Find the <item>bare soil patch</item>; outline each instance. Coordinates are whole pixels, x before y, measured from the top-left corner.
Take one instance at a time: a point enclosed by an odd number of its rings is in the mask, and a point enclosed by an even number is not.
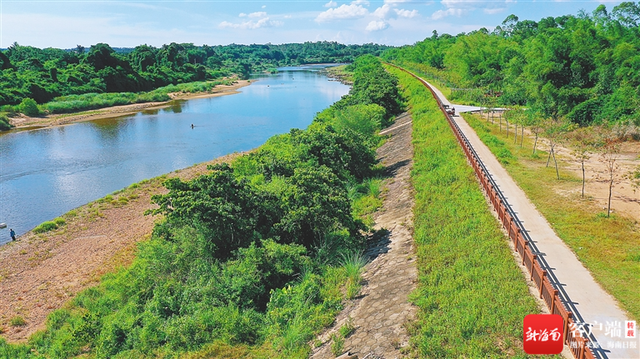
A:
[[[247,80],[238,80],[234,85],[218,85],[209,92],[188,94],[190,93],[173,93],[169,94],[172,100],[163,102],[151,102],[117,106],[81,112],[73,114],[61,114],[49,115],[41,117],[29,117],[23,115],[19,117],[10,118],[10,123],[19,129],[24,128],[45,127],[56,126],[79,122],[132,115],[146,109],[158,109],[170,106],[173,101],[200,98],[215,97],[234,94],[238,93],[238,89],[252,83]]]
[[[378,157],[385,166],[389,177],[385,182],[383,207],[375,216],[376,235],[372,240],[366,253],[370,259],[363,274],[364,284],[359,296],[348,304],[338,317],[333,327],[318,337],[325,344],[313,350],[312,359],[334,358],[331,348],[331,336],[347,323],[353,325],[355,329],[344,341],[343,352],[351,352],[350,358],[371,359],[394,358],[403,356],[401,349],[409,345],[409,337],[405,325],[415,317],[417,308],[407,300],[409,295],[417,286],[417,271],[415,249],[413,238],[413,214],[414,192],[410,176],[413,156],[411,116],[403,113],[385,133],[393,135],[388,141],[378,149]]]
[[[621,147],[618,162],[619,168],[615,177],[612,192],[612,209],[614,213],[640,221],[640,189],[633,186],[627,175],[634,171],[640,164],[640,142],[624,142]],[[603,162],[598,154],[594,154],[585,163],[586,184],[585,189],[585,196],[593,200],[600,210],[606,209],[608,200],[609,183],[608,179],[609,175]],[[582,179],[581,163],[572,156],[570,149],[562,147],[560,152],[566,164],[565,169]],[[577,196],[581,195],[581,182],[566,195]]]
[[[614,184],[612,192],[612,212],[640,222],[640,188],[634,187],[628,175],[637,169],[640,164],[640,142],[634,141],[629,141],[621,143],[621,150],[617,161],[618,169],[614,178]],[[609,190],[608,173],[601,156],[597,153],[591,153],[590,157],[585,163],[585,175],[586,179],[585,190],[585,198],[593,202],[594,207],[599,211],[606,210]],[[577,178],[582,179],[582,170],[580,161],[572,154],[572,150],[569,146],[558,144],[556,148],[556,154],[562,169],[571,173]],[[565,198],[579,199],[581,195],[582,182],[577,182],[569,188],[565,185],[556,191]],[[547,140],[543,137],[539,137],[537,148],[545,151],[549,149]],[[534,135],[525,129],[525,134],[533,142]],[[483,115],[484,120],[488,120],[488,115]],[[498,122],[497,115],[492,121]],[[510,130],[512,140],[514,132]],[[552,159],[550,166],[554,163]]]
[[[102,199],[80,207],[63,216],[67,223],[57,230],[37,235],[31,231],[12,242],[0,247],[0,323],[2,336],[11,342],[24,342],[36,331],[44,328],[46,318],[49,313],[64,306],[67,301],[83,289],[96,285],[102,275],[129,264],[135,256],[136,243],[149,239],[156,217],[142,215],[144,211],[153,208],[150,199],[153,194],[166,193],[166,189],[162,186],[163,178],[178,177],[185,180],[207,172],[207,165],[229,161],[243,154],[235,153],[153,179],[134,188],[128,188],[112,196],[109,200]],[[23,318],[26,325],[12,326],[10,322],[16,316]]]

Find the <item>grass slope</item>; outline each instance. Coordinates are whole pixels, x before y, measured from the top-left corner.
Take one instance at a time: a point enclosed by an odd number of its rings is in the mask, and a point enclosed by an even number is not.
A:
[[[616,298],[635,320],[640,319],[640,245],[640,234],[637,223],[630,219],[614,215],[607,219],[605,213],[590,199],[581,199],[578,194],[563,196],[557,193],[566,193],[580,185],[581,179],[570,173],[560,171],[561,180],[557,180],[553,163],[546,167],[547,152],[537,150],[536,156],[532,154],[532,141],[526,137],[522,148],[514,143],[512,130],[510,139],[506,139],[506,132],[500,132],[497,124],[487,123],[474,116],[464,117],[478,134],[482,140],[496,156],[514,179],[549,222],[560,238],[567,243],[599,283],[612,295]]]
[[[413,347],[419,357],[440,358],[463,357],[526,357],[522,349],[522,321],[525,315],[540,312],[529,292],[522,274],[515,263],[506,239],[488,208],[475,176],[445,119],[428,90],[413,78],[395,69],[390,70],[399,78],[414,121],[414,167],[412,178],[416,190],[415,219],[415,238],[419,260],[419,285],[412,298],[420,309],[417,321],[411,328]]]

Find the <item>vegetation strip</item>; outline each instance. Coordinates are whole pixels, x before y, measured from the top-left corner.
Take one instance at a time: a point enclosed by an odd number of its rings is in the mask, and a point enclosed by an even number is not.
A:
[[[408,100],[414,123],[414,168],[412,176],[416,193],[416,203],[414,211],[415,235],[418,255],[419,285],[412,298],[420,308],[417,321],[411,328],[413,349],[419,357],[501,357],[524,356],[522,349],[522,321],[525,315],[540,312],[530,295],[521,272],[513,260],[510,249],[495,219],[488,210],[484,197],[478,186],[476,179],[437,104],[427,89],[410,75],[395,69],[390,69],[400,80],[405,96]]]

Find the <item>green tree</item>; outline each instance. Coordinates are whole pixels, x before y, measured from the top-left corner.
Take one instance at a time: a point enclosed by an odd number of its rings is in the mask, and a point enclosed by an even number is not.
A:
[[[596,137],[592,129],[581,127],[583,128],[578,128],[570,133],[570,137],[573,149],[572,154],[581,164],[582,180],[582,184],[581,197],[584,198],[586,178],[585,171],[585,162],[589,159],[596,148]]]

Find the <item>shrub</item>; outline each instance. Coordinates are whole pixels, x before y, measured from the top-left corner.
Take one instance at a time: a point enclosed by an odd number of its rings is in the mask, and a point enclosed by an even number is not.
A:
[[[35,228],[33,229],[34,233],[44,233],[58,228],[58,226],[55,222],[51,221],[46,221],[41,224]]]
[[[9,120],[6,115],[2,114],[0,114],[0,131],[6,131],[12,128],[13,127],[10,123]]]
[[[338,356],[343,353],[344,345],[344,338],[340,335],[333,335],[333,341],[331,345],[331,350],[333,355],[337,357]]]
[[[41,113],[37,105],[36,101],[30,98],[27,98],[23,99],[19,106],[19,111],[27,116],[37,116]]]
[[[17,327],[18,326],[22,326],[26,325],[26,321],[20,316],[14,316],[10,321],[11,326]]]

